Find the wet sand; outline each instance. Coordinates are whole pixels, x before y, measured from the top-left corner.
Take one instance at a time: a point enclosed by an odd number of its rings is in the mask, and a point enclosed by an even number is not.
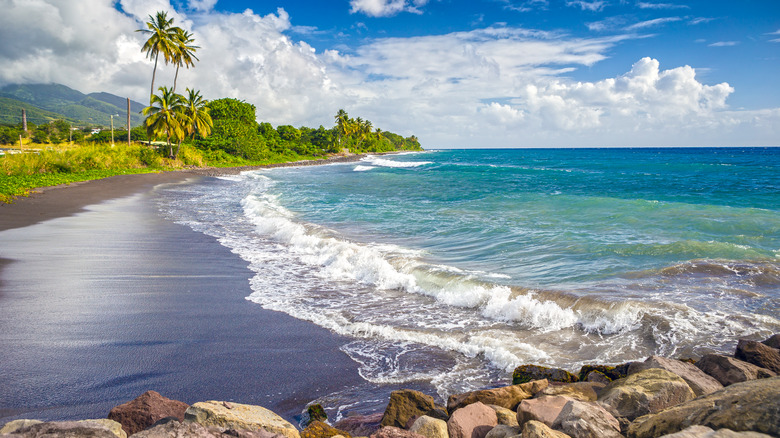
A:
[[[189,178],[209,178],[190,172],[171,172],[159,174],[128,175],[48,189],[0,209],[0,424],[20,417],[50,420],[105,417],[111,407],[132,399],[149,389],[186,402],[215,399],[262,405],[293,421],[310,400],[363,382],[357,372],[357,365],[338,348],[349,341],[316,326],[248,302],[250,273],[245,262],[211,238],[161,217],[155,204],[155,184],[184,182]]]

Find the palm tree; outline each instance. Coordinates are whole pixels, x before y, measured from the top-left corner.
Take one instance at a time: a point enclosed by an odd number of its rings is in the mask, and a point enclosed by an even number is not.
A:
[[[141,32],[150,35],[142,47],[142,51],[146,52],[148,59],[154,59],[154,67],[151,85],[150,98],[150,105],[151,107],[154,94],[154,85],[159,55],[162,53],[166,64],[172,61],[175,55],[179,50],[179,36],[181,29],[177,27],[173,27],[173,18],[167,19],[167,12],[159,11],[155,16],[149,15],[150,20],[146,24],[149,29],[138,29],[137,32]]]
[[[194,61],[199,60],[194,54],[197,49],[201,47],[190,44],[194,42],[193,34],[180,28],[175,28],[179,30],[178,36],[178,50],[172,55],[172,63],[176,65],[176,72],[173,87],[173,91],[175,92],[179,70],[180,66],[185,66],[187,69],[190,66],[194,66]]]
[[[183,96],[175,93],[167,87],[159,87],[160,95],[152,95],[150,106],[145,108],[142,112],[147,117],[144,122],[149,137],[156,138],[165,135],[170,156],[174,157],[171,143],[171,139],[177,140],[185,137],[185,127],[189,121],[185,112],[185,102]]]
[[[210,116],[208,106],[207,108],[208,101],[202,98],[199,91],[194,90],[187,88],[187,96],[183,103],[184,107],[183,113],[186,118],[186,125],[183,127],[189,137],[194,137],[196,132],[204,138],[209,135],[213,126],[213,122]],[[173,156],[174,160],[178,155],[180,145],[183,138],[180,137],[177,145],[176,152]]]
[[[335,116],[338,137],[337,138],[339,151],[341,148],[341,141],[344,136],[348,135],[349,130],[349,126],[350,120],[347,113],[344,109],[340,109]]]

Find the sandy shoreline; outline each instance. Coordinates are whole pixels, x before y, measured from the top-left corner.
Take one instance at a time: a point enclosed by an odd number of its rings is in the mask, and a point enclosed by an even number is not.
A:
[[[210,399],[241,400],[263,405],[292,420],[309,401],[342,388],[363,383],[355,363],[338,348],[348,341],[322,328],[261,307],[244,299],[251,293],[247,263],[211,238],[161,217],[154,199],[156,185],[254,169],[233,168],[229,169],[201,169],[153,174],[125,175],[46,189],[0,208],[0,350],[5,353],[0,365],[0,423],[17,418],[66,419],[104,417],[111,407],[151,389],[186,402]],[[339,161],[329,160],[310,164],[326,164]]]

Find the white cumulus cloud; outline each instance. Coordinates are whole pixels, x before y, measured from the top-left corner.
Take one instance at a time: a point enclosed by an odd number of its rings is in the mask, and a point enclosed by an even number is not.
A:
[[[421,13],[420,8],[426,4],[429,0],[414,0],[410,1],[404,0],[350,0],[351,12],[356,13],[360,12],[369,16],[378,17],[383,17],[395,15],[401,12]]]

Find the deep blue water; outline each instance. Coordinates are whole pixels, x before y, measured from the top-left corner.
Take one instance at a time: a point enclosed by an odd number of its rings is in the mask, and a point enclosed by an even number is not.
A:
[[[313,322],[355,340],[341,348],[361,364],[361,375],[373,385],[428,381],[443,395],[495,381],[519,364],[534,363],[576,370],[584,363],[617,363],[653,355],[692,356],[731,349],[739,338],[763,339],[780,328],[780,148],[662,149],[453,150],[370,157],[358,163],[266,170],[169,189],[161,208],[177,220],[215,237],[249,262],[253,270],[251,302]]]

